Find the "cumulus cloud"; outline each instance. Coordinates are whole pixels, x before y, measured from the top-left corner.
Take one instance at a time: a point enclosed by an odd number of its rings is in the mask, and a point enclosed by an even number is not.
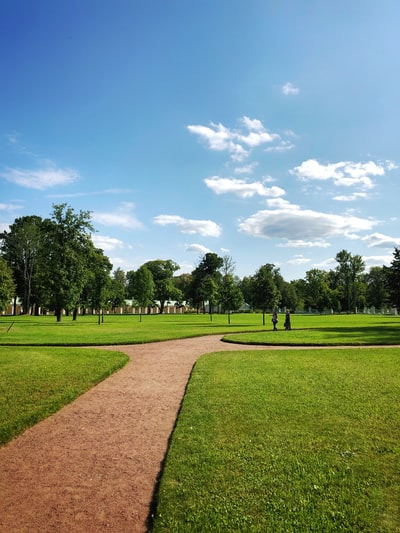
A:
[[[261,145],[275,141],[279,141],[281,137],[277,134],[268,132],[260,120],[254,119],[244,116],[239,120],[240,128],[232,129],[226,127],[220,123],[217,124],[212,122],[209,126],[197,125],[188,125],[187,128],[190,132],[199,136],[211,150],[218,151],[228,151],[232,160],[240,162],[248,157],[252,149]]]
[[[300,89],[296,87],[290,82],[286,82],[282,87],[282,93],[285,95],[295,95],[299,93]]]
[[[225,178],[217,176],[213,176],[204,180],[206,186],[218,195],[230,193],[235,194],[242,198],[250,198],[256,195],[267,197],[277,198],[286,194],[284,190],[278,186],[266,187],[261,181],[252,182],[248,182],[245,180],[234,178]]]
[[[373,233],[366,236],[361,239],[363,241],[367,244],[368,247],[373,247],[392,248],[400,246],[400,237],[397,238],[384,235],[380,233]]]
[[[191,244],[185,245],[185,250],[188,252],[192,252],[203,255],[211,252],[211,250],[204,246],[200,244],[196,244],[195,243]]]
[[[120,240],[116,238],[111,237],[102,235],[92,234],[91,236],[94,246],[108,252],[113,250],[125,248],[124,243]]]
[[[107,212],[94,212],[92,216],[94,222],[102,225],[109,226],[116,226],[121,227],[127,229],[142,229],[143,225],[137,218],[133,212],[135,205],[130,202],[125,202],[120,205],[115,211]]]
[[[35,169],[8,168],[0,173],[0,177],[10,182],[23,187],[32,189],[43,190],[57,186],[66,185],[70,185],[79,179],[80,175],[75,169],[67,169],[57,168],[54,166],[48,166],[43,168],[34,170]]]
[[[358,232],[369,230],[377,223],[373,220],[360,218],[353,216],[343,216],[301,209],[296,206],[272,210],[261,210],[239,223],[239,231],[255,237],[272,238],[279,238],[284,239],[288,242],[306,242],[308,247],[325,245],[326,240],[332,237],[358,238]]]
[[[207,237],[218,237],[221,235],[222,229],[218,224],[210,220],[196,220],[186,219],[177,215],[159,215],[153,218],[154,223],[162,226],[171,225],[176,225],[182,233],[189,234],[198,234]]]
[[[374,184],[372,177],[384,175],[386,170],[392,170],[389,166],[380,165],[372,161],[364,163],[358,162],[349,162],[349,161],[325,164],[320,163],[314,159],[308,159],[289,172],[303,181],[326,181],[331,180],[335,186],[353,187],[357,186],[365,190],[373,188]]]

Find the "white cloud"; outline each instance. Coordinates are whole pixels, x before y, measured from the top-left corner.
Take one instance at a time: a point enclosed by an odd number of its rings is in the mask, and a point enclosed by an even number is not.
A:
[[[335,186],[340,186],[351,187],[358,186],[365,190],[371,189],[375,186],[371,176],[383,176],[386,170],[390,170],[390,167],[379,165],[372,161],[364,163],[350,162],[341,162],[323,165],[314,159],[309,159],[290,171],[291,174],[296,176],[303,181],[314,181],[312,180],[323,181],[332,180]]]
[[[218,237],[221,235],[222,229],[218,224],[210,220],[196,220],[186,219],[177,215],[159,215],[153,218],[154,223],[162,226],[169,225],[176,225],[182,233],[189,234],[199,234],[206,237]]]
[[[115,211],[111,212],[94,212],[92,216],[94,222],[102,225],[109,226],[116,226],[121,227],[127,229],[142,229],[143,225],[137,218],[133,212],[134,204],[130,202],[125,202],[120,205]]]
[[[188,252],[193,252],[195,253],[204,255],[205,254],[211,252],[211,250],[204,246],[200,244],[196,244],[195,243],[191,244],[185,245],[185,250]]]
[[[188,125],[187,128],[190,132],[199,136],[208,146],[211,150],[218,151],[227,151],[230,155],[232,160],[240,162],[248,157],[252,149],[264,144],[281,140],[278,134],[268,132],[260,120],[254,119],[244,116],[239,120],[241,129],[231,129],[226,127],[222,124],[211,123],[209,127],[201,125]]]
[[[96,247],[108,252],[116,249],[120,249],[125,248],[124,244],[121,240],[111,237],[102,235],[92,234],[91,236],[93,243]]]
[[[257,162],[253,162],[249,164],[244,166],[238,167],[234,169],[235,174],[252,174],[254,170],[258,165],[258,163]]]
[[[380,233],[373,233],[360,239],[366,243],[368,247],[375,247],[392,248],[400,246],[400,237],[397,238],[384,235]]]
[[[364,199],[368,198],[368,194],[364,192],[358,192],[353,194],[345,195],[339,195],[332,198],[337,201],[348,202],[360,199]]]
[[[317,239],[313,241],[307,241],[303,240],[299,239],[301,240],[289,240],[286,242],[278,244],[278,247],[293,248],[325,248],[330,247],[330,243],[329,243],[323,239]]]
[[[321,244],[331,237],[339,237],[355,238],[357,233],[361,231],[368,231],[377,223],[369,219],[364,219],[353,216],[344,216],[318,212],[311,210],[304,210],[291,206],[287,208],[272,210],[263,210],[259,211],[239,224],[239,231],[255,237],[272,238],[280,238],[292,241],[298,242],[302,241]]]
[[[288,264],[297,265],[302,265],[308,263],[312,261],[308,258],[305,258],[305,257],[301,255],[298,255],[294,257],[294,258],[287,261]]]
[[[296,87],[290,82],[286,82],[282,87],[282,93],[286,95],[295,95],[299,93],[300,89]]]
[[[258,181],[250,183],[244,180],[235,178],[224,178],[216,176],[204,179],[205,185],[218,195],[223,194],[232,193],[242,198],[248,198],[257,195],[276,198],[280,197],[286,194],[282,188],[275,186],[269,187],[265,187],[263,183]]]
[[[45,168],[35,170],[31,169],[8,168],[4,171],[0,173],[0,177],[10,182],[23,187],[40,190],[63,185],[69,185],[79,179],[79,173],[73,169],[63,169],[52,166],[48,166]]]
[[[380,266],[384,265],[386,266],[390,266],[393,259],[393,255],[386,255],[382,256],[363,256],[362,258],[367,268],[370,268],[374,266]]]
[[[0,211],[13,211],[19,209],[21,209],[21,206],[17,204],[14,204],[0,203]]]

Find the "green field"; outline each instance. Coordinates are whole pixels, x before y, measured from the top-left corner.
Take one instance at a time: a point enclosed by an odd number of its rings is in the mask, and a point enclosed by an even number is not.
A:
[[[195,366],[171,442],[159,490],[154,532],[272,532],[391,532],[400,531],[400,399],[399,349],[371,349],[308,350],[216,353],[202,357]]]
[[[57,411],[64,405],[73,401],[78,396],[109,375],[126,364],[128,357],[124,354],[118,352],[95,349],[32,347],[0,347],[0,445],[7,442],[27,428]]]
[[[0,317],[0,345],[96,345],[140,343],[212,334],[229,334],[249,331],[251,335],[226,336],[227,340],[238,342],[269,344],[369,344],[393,344],[400,343],[400,317],[383,315],[292,315],[292,331],[286,333],[283,329],[284,316],[280,315],[279,332],[272,332],[270,316],[266,314],[266,325],[262,325],[262,315],[254,313],[232,314],[230,325],[226,315],[213,314],[211,318],[208,314],[166,315],[144,315],[141,322],[138,315],[105,315],[103,323],[99,325],[97,317],[92,315],[78,317],[77,321],[72,321],[72,317],[63,317],[62,323],[57,323],[54,316],[31,317],[33,316]]]
[[[154,527],[154,532],[277,532],[328,531],[400,532],[400,403],[400,348],[354,348],[349,349],[279,350],[224,352],[203,356],[195,366],[172,439],[161,481]],[[213,334],[221,335],[229,342],[263,344],[322,345],[379,345],[400,344],[400,317],[385,315],[292,315],[292,330],[285,333],[281,314],[278,332],[272,332],[269,314],[263,327],[261,314],[232,314],[230,325],[226,315],[147,315],[140,318],[134,315],[107,315],[99,326],[96,316],[79,317],[76,322],[67,316],[58,324],[53,317],[0,316],[0,444],[7,442],[28,427],[54,412],[126,363],[128,357],[121,353],[77,346],[140,343]]]

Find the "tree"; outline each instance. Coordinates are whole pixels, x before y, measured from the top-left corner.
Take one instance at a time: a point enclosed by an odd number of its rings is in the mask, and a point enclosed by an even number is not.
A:
[[[357,311],[357,306],[361,303],[361,297],[363,290],[361,274],[362,275],[365,268],[365,264],[360,255],[353,255],[346,250],[342,250],[336,255],[335,259],[339,263],[336,269],[338,276],[338,281],[342,286],[344,294],[343,306],[348,312]]]
[[[53,205],[53,212],[51,218],[43,220],[43,246],[40,261],[41,265],[40,274],[46,287],[46,295],[48,306],[55,311],[57,321],[61,321],[62,310],[75,309],[79,301],[82,290],[87,280],[90,267],[90,251],[94,248],[88,231],[93,231],[90,214],[87,210],[75,213],[73,209],[65,204]]]
[[[0,257],[0,311],[5,311],[12,300],[14,294],[15,286],[13,278],[12,271],[3,257]]]
[[[113,273],[111,280],[110,291],[110,295],[111,305],[114,312],[115,308],[123,306],[125,304],[126,292],[126,284],[127,284],[125,272],[121,268],[117,268]]]
[[[237,283],[235,283],[233,276],[230,274],[225,274],[222,279],[219,290],[219,295],[218,300],[224,311],[228,311],[228,322],[230,325],[230,315],[231,311],[235,311],[239,309],[243,302],[243,295]]]
[[[159,301],[159,306],[160,314],[162,314],[164,310],[166,302],[170,299],[175,299],[175,295],[180,296],[173,282],[173,273],[180,269],[179,265],[171,260],[153,260],[145,263],[145,265],[152,275],[154,283],[154,298]]]
[[[90,266],[87,271],[86,282],[84,290],[87,304],[94,310],[97,310],[98,314],[98,322],[100,325],[100,319],[103,310],[107,305],[110,300],[111,292],[111,287],[112,281],[110,275],[112,269],[112,265],[107,256],[104,255],[103,250],[96,248],[93,245],[88,255]],[[74,313],[74,318],[76,317],[76,313]]]
[[[331,302],[328,275],[326,271],[317,269],[312,269],[306,272],[305,281],[303,288],[304,294],[304,303],[306,307],[316,309],[321,313],[325,308],[329,307]]]
[[[192,271],[192,281],[189,290],[190,297],[195,307],[203,306],[203,313],[205,310],[205,302],[208,301],[210,317],[212,317],[212,310],[217,301],[218,289],[218,285],[221,278],[220,268],[223,267],[224,261],[221,257],[214,253],[209,252],[205,254],[197,267]]]
[[[396,308],[399,313],[400,311],[400,247],[396,247],[393,253],[393,259],[391,262],[391,266],[385,268],[388,289],[389,291],[390,301]]]
[[[35,281],[39,256],[42,246],[42,219],[38,216],[25,216],[20,218],[15,219],[8,232],[4,231],[0,236],[2,253],[5,259],[12,270],[16,284],[16,293],[22,300],[22,311],[25,315],[30,312],[32,295],[35,290]]]
[[[274,279],[275,275],[275,266],[272,264],[266,264],[260,267],[252,279],[252,297],[255,307],[262,309],[263,315],[263,325],[265,325],[265,312],[268,310],[272,310],[276,308],[280,299],[280,295]]]
[[[387,288],[387,277],[384,267],[376,266],[370,268],[369,272],[365,275],[366,291],[366,305],[370,307],[372,306],[378,309],[381,309],[387,305],[389,301],[389,292]]]
[[[142,321],[142,308],[152,305],[154,298],[155,286],[152,275],[149,269],[143,264],[136,272],[131,275],[132,283],[132,289],[130,295],[133,296],[140,308],[140,321]]]

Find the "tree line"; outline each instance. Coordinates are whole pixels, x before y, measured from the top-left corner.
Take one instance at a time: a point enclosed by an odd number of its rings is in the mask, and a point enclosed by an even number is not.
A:
[[[221,257],[214,253],[206,253],[191,273],[176,275],[180,266],[171,259],[147,261],[137,269],[126,272],[119,268],[113,271],[111,262],[102,249],[96,248],[91,238],[93,230],[90,211],[76,211],[65,203],[54,206],[49,219],[34,215],[17,218],[8,230],[0,233],[0,310],[5,310],[12,301],[21,300],[22,314],[37,313],[42,310],[53,311],[59,322],[64,311],[76,318],[80,309],[83,314],[88,309],[99,314],[104,310],[124,306],[126,299],[130,299],[143,310],[156,305],[162,314],[168,302],[173,301],[177,307],[185,304],[199,312],[229,312],[239,310],[245,301],[251,310],[259,310],[265,313],[278,308],[295,310],[311,309],[321,312],[325,309],[331,309],[335,312],[354,312],[365,307],[385,308],[394,307],[400,311],[400,248],[395,248],[390,267],[372,267],[367,273],[362,257],[343,250],[336,254],[336,268],[327,271],[314,268],[308,271],[303,279],[286,281],[273,263],[262,264],[252,276],[240,278],[235,275],[235,263],[230,256]]]

